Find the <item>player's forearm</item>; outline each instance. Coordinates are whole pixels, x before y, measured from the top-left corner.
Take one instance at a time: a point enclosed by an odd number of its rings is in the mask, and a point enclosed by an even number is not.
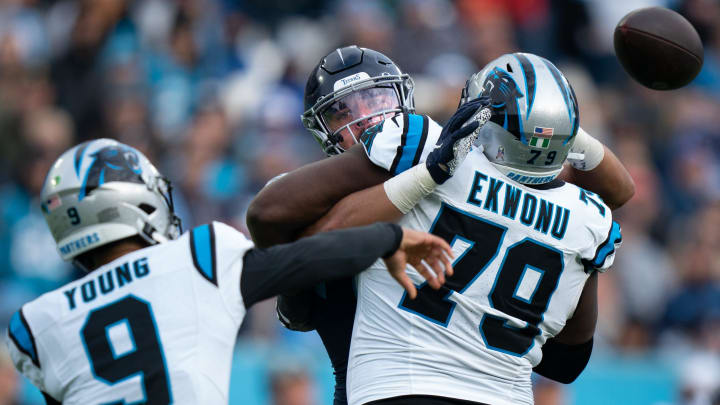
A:
[[[303,233],[312,234],[319,232],[368,224],[380,221],[392,222],[397,220],[407,213],[422,199],[434,191],[438,184],[435,181],[425,163],[421,163],[408,170],[386,181],[382,184],[354,193],[342,200],[326,215]]]
[[[265,187],[255,198],[250,205],[247,216],[247,224],[253,239],[259,247],[265,247],[294,240],[299,236],[301,231],[321,218],[336,203],[349,194],[378,184],[390,177],[388,172],[372,164],[366,156],[361,146],[354,146],[341,155],[322,160],[305,166],[290,173]]]
[[[344,198],[339,202],[326,214],[319,220],[304,231],[302,235],[306,236],[327,231],[371,224],[379,221],[390,222],[394,222],[401,218],[403,213],[389,200],[382,184],[367,189],[356,192]]]
[[[597,167],[588,171],[584,171],[576,169],[571,166],[566,166],[560,176],[562,180],[572,183],[595,193],[599,195],[611,209],[617,209],[626,203],[634,195],[635,189],[634,181],[628,172],[613,152],[604,145],[604,157]]]
[[[366,269],[379,258],[393,254],[400,245],[403,233],[400,227],[393,224],[384,223],[362,227],[318,234],[292,243],[280,245],[265,249],[252,249],[244,256],[241,284],[241,291],[247,307],[261,300],[283,293],[312,287],[323,281],[338,279],[352,276]]]

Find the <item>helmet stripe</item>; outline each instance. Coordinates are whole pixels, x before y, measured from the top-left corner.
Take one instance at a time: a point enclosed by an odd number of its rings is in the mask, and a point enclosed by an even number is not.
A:
[[[74,165],[76,173],[78,177],[80,176],[79,172],[81,167],[83,156],[84,158],[84,153],[87,148],[92,141],[87,141],[89,142],[85,142],[77,147],[74,158]]]
[[[563,95],[568,113],[568,117],[571,124],[571,131],[573,131],[577,117],[577,104],[575,100],[574,92],[570,89],[568,84],[560,72],[552,63],[545,59],[541,58],[548,68],[562,94]],[[569,137],[564,142],[565,145],[572,137],[572,132]]]
[[[87,182],[90,174],[90,167],[92,167],[95,160],[97,159],[96,156],[92,156],[93,160],[93,161],[88,169],[85,173],[85,175],[81,185],[79,194],[78,195],[78,201],[82,201],[83,199],[86,195]]]
[[[533,104],[536,91],[536,77],[534,68],[531,62],[524,54],[520,53],[514,53],[513,55],[519,62],[522,68],[524,79],[525,77],[526,91],[526,98],[527,108],[526,119],[529,119]]]

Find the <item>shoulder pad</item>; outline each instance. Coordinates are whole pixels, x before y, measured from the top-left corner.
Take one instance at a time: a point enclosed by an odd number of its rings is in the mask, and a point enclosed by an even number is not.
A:
[[[361,135],[360,139],[370,160],[376,165],[389,171],[394,175],[398,174],[419,163],[427,142],[430,118],[426,116],[411,114],[402,114],[386,120],[367,130]]]

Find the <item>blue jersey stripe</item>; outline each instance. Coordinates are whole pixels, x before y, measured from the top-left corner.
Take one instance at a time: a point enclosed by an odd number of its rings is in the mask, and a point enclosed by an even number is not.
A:
[[[422,116],[422,129],[420,138],[412,164],[413,167],[418,164],[420,160],[426,141],[428,133],[429,127],[429,118],[426,116]]]
[[[615,244],[622,240],[621,232],[621,228],[617,222],[613,221],[612,227],[609,235],[605,242],[598,248],[595,259],[593,261],[593,265],[596,267],[601,267],[604,263],[606,259],[610,254],[614,252],[615,248]]]
[[[212,283],[217,285],[216,274],[216,268],[214,246],[214,233],[211,225],[206,224],[195,228],[191,231],[190,240],[193,262],[197,270],[207,279]]]
[[[393,174],[396,175],[405,171],[412,167],[414,158],[420,144],[423,132],[424,122],[423,117],[415,114],[407,114],[408,124],[407,139],[402,151],[402,155],[396,168]]]
[[[18,349],[30,357],[34,364],[39,367],[39,362],[33,336],[20,310],[12,314],[9,327],[9,336],[16,345]]]

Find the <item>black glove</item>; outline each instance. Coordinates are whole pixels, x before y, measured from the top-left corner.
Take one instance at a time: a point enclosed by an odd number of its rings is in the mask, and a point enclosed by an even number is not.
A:
[[[442,184],[452,176],[455,170],[463,161],[479,134],[479,128],[491,118],[490,99],[486,97],[480,97],[460,106],[444,127],[434,149],[428,156],[426,160],[426,165],[434,181],[438,184]]]

